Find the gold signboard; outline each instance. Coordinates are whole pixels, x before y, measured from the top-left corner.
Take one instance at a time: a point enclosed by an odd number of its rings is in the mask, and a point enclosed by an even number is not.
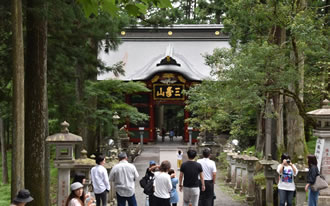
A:
[[[182,92],[184,89],[184,84],[153,84],[153,96],[154,100],[184,100],[184,96],[182,93]]]

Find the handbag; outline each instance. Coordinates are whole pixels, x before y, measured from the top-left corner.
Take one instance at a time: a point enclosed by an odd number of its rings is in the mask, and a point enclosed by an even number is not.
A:
[[[328,184],[324,177],[320,175],[319,174],[316,178],[315,182],[312,186],[311,184],[311,188],[313,191],[317,191],[322,190],[328,188]]]

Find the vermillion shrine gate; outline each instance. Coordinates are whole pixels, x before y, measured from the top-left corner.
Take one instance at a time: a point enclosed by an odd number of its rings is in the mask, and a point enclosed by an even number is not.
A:
[[[127,127],[130,133],[130,140],[133,142],[140,142],[140,134],[139,127],[144,127],[144,143],[157,141],[157,131],[164,131],[168,132],[172,129],[178,138],[182,138],[185,142],[189,141],[188,125],[185,121],[189,116],[189,112],[184,109],[186,98],[181,91],[187,90],[195,84],[199,84],[202,80],[211,79],[210,72],[211,68],[205,64],[203,55],[212,53],[215,48],[220,48],[229,47],[228,36],[221,34],[222,25],[175,25],[171,27],[161,27],[157,28],[145,27],[130,28],[121,32],[121,38],[123,43],[119,46],[118,50],[107,53],[102,50],[99,53],[99,58],[105,62],[108,67],[120,61],[124,63],[125,76],[116,77],[111,73],[103,74],[98,77],[99,80],[112,79],[119,79],[125,81],[143,81],[152,92],[140,93],[126,96],[127,103],[136,107],[138,111],[146,114],[151,118],[142,124],[134,125],[128,122]],[[193,129],[192,137],[192,141],[196,143],[196,138],[198,134],[198,129]]]

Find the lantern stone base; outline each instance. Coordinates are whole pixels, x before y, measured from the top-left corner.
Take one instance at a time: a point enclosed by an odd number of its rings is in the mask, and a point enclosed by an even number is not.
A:
[[[319,196],[318,202],[318,206],[329,206],[330,204],[330,196]]]

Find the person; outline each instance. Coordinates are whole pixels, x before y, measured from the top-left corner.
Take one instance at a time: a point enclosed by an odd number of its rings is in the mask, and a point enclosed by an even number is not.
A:
[[[317,206],[318,202],[319,191],[313,191],[310,186],[314,184],[316,180],[316,178],[319,174],[319,170],[317,166],[317,160],[315,155],[309,155],[307,156],[309,169],[307,177],[307,183],[305,187],[305,191],[308,192],[308,206]]]
[[[66,201],[65,206],[84,206],[83,186],[80,182],[79,182],[75,182],[69,187],[71,188],[71,192]]]
[[[203,155],[203,159],[200,159],[196,161],[201,164],[203,171],[205,186],[205,191],[201,191],[200,193],[199,202],[199,206],[213,206],[214,188],[214,186],[216,178],[216,166],[214,161],[209,159],[211,152],[210,148],[205,148],[202,153]]]
[[[154,188],[154,193],[152,197],[151,205],[149,206],[170,206],[170,193],[172,189],[172,185],[170,176],[168,172],[171,167],[170,161],[164,160],[159,167],[160,171],[156,172],[155,171]]]
[[[127,159],[127,155],[125,152],[121,152],[118,156],[120,162],[113,167],[110,173],[110,181],[115,183],[114,184],[116,189],[117,203],[118,206],[125,206],[127,201],[129,206],[137,206],[135,195],[135,181],[139,176],[139,175],[134,165],[130,163],[128,163]]]
[[[176,188],[177,183],[178,185],[178,179],[176,178],[174,169],[170,169],[168,173],[170,176],[171,177],[172,189],[170,193],[170,202],[172,206],[177,206],[177,204],[179,200],[178,194]]]
[[[149,180],[154,178],[154,173],[157,168],[159,168],[159,167],[156,163],[156,162],[152,160],[152,161],[149,162],[149,166],[146,171],[145,176]],[[147,206],[151,205],[152,198],[150,197],[153,195],[147,195],[146,197],[146,201],[145,205]]]
[[[200,177],[201,186],[201,190],[205,192],[205,186],[204,181],[203,170],[201,164],[193,160],[196,156],[197,152],[193,149],[189,149],[187,153],[188,157],[188,161],[184,162],[181,166],[180,170],[179,183],[179,189],[181,193],[183,190],[183,200],[184,206],[188,206],[189,202],[193,205],[191,206],[196,206],[198,205],[200,190],[200,185],[199,181],[198,176]],[[183,179],[183,184],[182,185],[182,181]]]
[[[181,150],[178,150],[177,157],[177,166],[178,170],[180,170],[182,163],[182,159],[183,155]]]
[[[96,200],[91,196],[90,192],[88,192],[84,190],[83,191],[82,197],[83,196],[85,200],[85,205],[90,206],[94,206],[95,204],[94,200]],[[86,177],[84,173],[83,173],[77,172],[79,173],[76,173],[73,179],[72,183],[76,182],[80,182],[83,186],[84,185],[86,181]]]
[[[165,128],[162,128],[161,132],[162,134],[162,142],[166,141],[165,140],[166,131]]]
[[[169,133],[170,139],[170,141],[173,141],[174,134],[174,130],[172,128]]]
[[[24,206],[28,203],[34,200],[32,196],[30,195],[30,191],[26,189],[21,189],[15,197],[10,205],[11,206]]]
[[[291,163],[290,156],[284,153],[281,157],[281,163],[277,166],[277,171],[280,176],[279,180],[278,189],[280,200],[280,206],[284,206],[287,202],[287,206],[292,206],[292,202],[294,194],[295,189],[294,176],[296,176],[298,172],[298,171],[295,165]]]
[[[108,178],[108,174],[106,169],[104,166],[105,162],[105,158],[102,154],[98,154],[96,158],[96,163],[97,165],[92,168],[91,171],[91,178],[95,196],[96,200],[96,204],[97,206],[101,206],[102,202],[102,206],[106,206],[107,204],[107,199],[108,193],[110,190],[110,183]]]

